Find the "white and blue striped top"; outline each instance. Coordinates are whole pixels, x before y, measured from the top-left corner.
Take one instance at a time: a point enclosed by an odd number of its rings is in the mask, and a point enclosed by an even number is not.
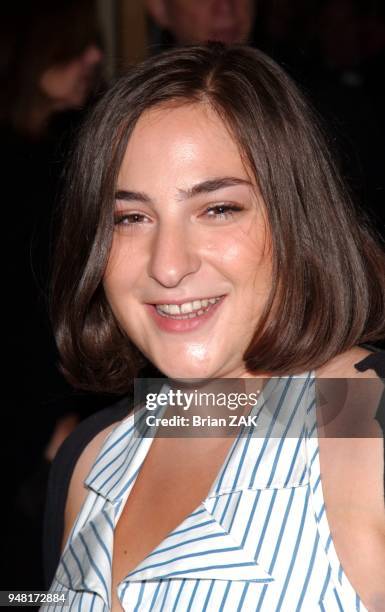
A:
[[[122,608],[128,612],[204,612],[231,612],[240,611],[293,612],[302,611],[349,612],[366,610],[343,571],[334,548],[326,515],[321,483],[316,421],[314,375],[310,374],[298,380],[297,376],[285,378],[273,410],[266,415],[259,404],[258,425],[264,435],[249,435],[236,438],[205,500],[152,551],[118,586],[118,595]],[[111,598],[111,565],[114,530],[153,438],[135,436],[134,418],[132,414],[117,425],[107,438],[85,482],[89,492],[66,544],[50,592],[68,592],[69,611],[100,612],[109,610]],[[62,610],[59,604],[46,606],[43,610]],[[283,411],[289,416],[284,427]]]

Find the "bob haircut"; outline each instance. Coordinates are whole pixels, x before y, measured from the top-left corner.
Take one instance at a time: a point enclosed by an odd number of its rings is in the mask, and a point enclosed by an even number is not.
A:
[[[233,135],[248,169],[255,177],[265,203],[272,240],[273,271],[271,292],[253,338],[244,355],[245,365],[250,372],[268,371],[276,375],[293,374],[317,367],[356,344],[378,340],[384,336],[385,272],[384,253],[373,237],[364,219],[358,220],[348,194],[336,170],[315,117],[292,81],[277,64],[261,52],[244,46],[226,46],[220,43],[210,43],[206,46],[184,47],[148,59],[123,76],[99,101],[83,127],[68,178],[68,190],[60,224],[52,282],[51,312],[64,375],[76,387],[95,391],[119,393],[127,391],[146,360],[133,345],[113,315],[104,293],[102,280],[111,247],[114,228],[114,204],[117,175],[131,134],[140,116],[146,111],[162,105],[209,104],[219,115]]]

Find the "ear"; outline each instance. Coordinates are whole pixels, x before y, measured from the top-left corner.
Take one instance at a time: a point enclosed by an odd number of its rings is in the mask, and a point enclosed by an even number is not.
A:
[[[153,20],[163,29],[167,29],[169,25],[168,13],[166,5],[166,0],[145,0],[145,4],[147,11]]]

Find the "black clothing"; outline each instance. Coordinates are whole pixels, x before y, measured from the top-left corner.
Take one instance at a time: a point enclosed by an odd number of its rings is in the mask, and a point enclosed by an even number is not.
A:
[[[3,537],[3,549],[7,551],[7,563],[3,573],[3,583],[13,590],[42,588],[44,582],[41,557],[42,521],[49,464],[42,457],[59,416],[73,412],[81,418],[111,403],[111,397],[105,400],[77,393],[67,384],[57,368],[58,356],[48,317],[47,290],[53,238],[51,230],[55,209],[58,205],[63,171],[73,138],[82,118],[80,111],[57,114],[45,133],[35,138],[19,132],[9,125],[0,124],[0,131],[4,153],[2,164],[2,242],[4,250],[2,273],[5,312],[2,339],[5,392],[4,410],[2,415],[3,433],[1,447],[2,463],[13,468],[3,471],[3,489],[11,492],[9,503],[2,506],[2,523],[10,526]],[[25,557],[25,563],[20,567],[20,549]],[[28,538],[29,547],[23,546]]]

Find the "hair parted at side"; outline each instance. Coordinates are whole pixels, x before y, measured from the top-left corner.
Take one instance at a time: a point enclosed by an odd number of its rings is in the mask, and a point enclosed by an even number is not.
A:
[[[385,256],[363,218],[358,221],[347,191],[336,170],[315,116],[292,81],[276,63],[261,52],[247,47],[210,43],[206,46],[179,48],[146,60],[121,77],[96,105],[82,129],[67,180],[68,187],[61,217],[52,280],[51,313],[63,371],[70,382],[79,388],[107,392],[126,392],[146,360],[127,337],[112,313],[104,293],[102,281],[112,242],[114,199],[117,176],[129,137],[142,113],[157,106],[170,103],[208,103],[229,127],[250,169],[254,174],[265,204],[272,237],[273,281],[270,297],[251,342],[244,355],[245,363],[250,372],[267,371],[281,376],[317,368],[331,358],[358,343],[372,342],[385,336]]]

